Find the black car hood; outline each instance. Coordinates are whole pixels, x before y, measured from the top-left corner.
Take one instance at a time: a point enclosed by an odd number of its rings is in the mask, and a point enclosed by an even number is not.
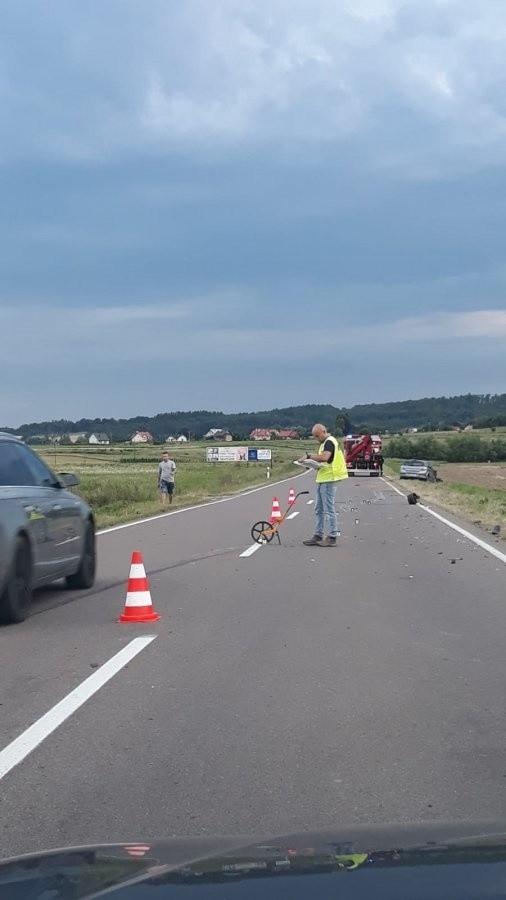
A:
[[[8,859],[0,863],[0,900],[80,900],[103,897],[113,900],[160,900],[164,898],[231,900],[238,898],[269,900],[316,898],[395,900],[486,900],[506,897],[506,823],[465,823],[453,824],[433,823],[428,825],[361,827],[272,838],[179,838],[161,842],[138,842],[73,848]]]

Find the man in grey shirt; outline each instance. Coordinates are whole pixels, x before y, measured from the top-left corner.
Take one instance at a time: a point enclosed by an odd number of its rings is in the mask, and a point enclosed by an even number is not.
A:
[[[172,503],[174,488],[174,477],[177,470],[175,462],[169,457],[169,453],[165,451],[162,456],[162,459],[158,467],[158,487],[161,491],[162,497],[162,504],[165,508],[167,501],[167,496],[169,499],[169,503]]]

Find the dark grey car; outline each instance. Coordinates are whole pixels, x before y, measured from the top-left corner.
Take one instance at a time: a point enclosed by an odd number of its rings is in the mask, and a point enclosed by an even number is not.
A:
[[[75,474],[56,474],[24,443],[8,434],[0,433],[0,622],[21,622],[26,616],[34,589],[60,578],[66,578],[68,588],[85,589],[91,587],[95,576],[95,526],[92,512],[86,502],[66,489],[79,483]]]

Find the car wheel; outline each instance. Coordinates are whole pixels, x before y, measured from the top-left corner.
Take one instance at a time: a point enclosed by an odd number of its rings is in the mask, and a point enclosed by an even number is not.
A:
[[[84,542],[83,552],[78,570],[73,575],[67,576],[66,581],[67,587],[71,589],[86,589],[91,588],[95,580],[96,560],[95,535],[95,531],[93,523],[89,521],[86,527]]]
[[[19,536],[16,541],[11,569],[6,586],[0,598],[0,623],[21,623],[26,617],[30,604],[32,595],[31,578],[31,559],[29,547],[25,538]]]

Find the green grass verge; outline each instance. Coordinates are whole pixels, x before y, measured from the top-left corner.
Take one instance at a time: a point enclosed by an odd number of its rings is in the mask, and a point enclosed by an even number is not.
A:
[[[399,481],[399,473],[401,460],[390,459],[385,462],[384,473],[391,476],[405,490],[413,490],[420,495],[422,501],[429,505],[433,504],[454,513],[470,522],[478,523],[487,530],[498,523],[501,527],[502,538],[506,538],[506,492],[500,489],[480,487],[453,481],[433,484],[422,482]]]
[[[79,471],[80,485],[74,490],[91,505],[95,512],[98,528],[156,514],[162,510],[161,496],[157,490],[156,467],[152,471],[138,470],[133,471],[126,467],[126,471]],[[266,476],[266,467],[261,464],[225,463],[211,464],[195,463],[178,464],[174,498],[171,509],[196,504],[210,498],[229,494],[251,487],[268,483]],[[271,474],[272,482],[298,473],[291,460],[276,463]]]

